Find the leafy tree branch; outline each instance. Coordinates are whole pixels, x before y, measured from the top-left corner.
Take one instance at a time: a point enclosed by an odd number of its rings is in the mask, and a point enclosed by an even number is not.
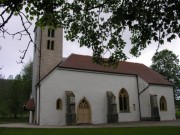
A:
[[[180,65],[179,61],[178,56],[177,56],[171,51],[164,49],[166,50],[159,51],[161,52],[156,52],[152,59],[152,66],[151,64],[152,69],[156,71],[162,75],[169,81],[174,85],[174,89],[175,97],[176,97],[180,96],[180,91],[179,93],[180,85]]]
[[[71,41],[78,40],[80,47],[84,46],[93,49],[93,58],[94,62],[101,64],[110,65],[115,64],[119,60],[126,60],[127,58],[124,49],[127,45],[123,37],[123,31],[128,30],[131,34],[130,40],[132,45],[129,51],[132,55],[137,57],[141,55],[141,51],[147,47],[153,41],[158,42],[157,51],[159,46],[163,44],[166,39],[169,42],[178,37],[180,37],[180,0],[174,0],[173,1],[167,0],[160,1],[148,0],[81,0],[38,0],[3,0],[0,4],[2,9],[4,9],[1,15],[0,29],[2,29],[12,17],[12,15],[17,15],[24,10],[25,10],[24,16],[30,21],[36,18],[36,25],[41,27],[48,26],[53,28],[62,27],[65,29],[65,34],[66,39]],[[104,54],[109,53],[109,59],[104,60]],[[9,13],[7,18],[4,17],[5,13]]]

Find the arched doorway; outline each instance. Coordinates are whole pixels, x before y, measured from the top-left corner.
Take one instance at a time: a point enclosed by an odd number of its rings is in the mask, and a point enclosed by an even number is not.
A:
[[[88,102],[84,97],[80,102],[78,106],[77,113],[77,123],[83,123],[81,124],[85,123],[83,124],[87,123],[90,123],[91,115],[90,110],[90,106]]]

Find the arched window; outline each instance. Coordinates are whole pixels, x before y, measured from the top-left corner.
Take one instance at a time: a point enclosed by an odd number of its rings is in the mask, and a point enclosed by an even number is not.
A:
[[[48,32],[48,37],[54,37],[55,36],[55,32],[54,29],[50,29],[49,27]]]
[[[54,41],[53,40],[51,41],[52,40],[47,40],[47,49],[52,50],[54,50]]]
[[[166,100],[164,96],[161,96],[160,101],[160,111],[167,111],[167,104]]]
[[[49,46],[51,46],[50,41],[49,39],[47,42],[47,49],[48,49],[52,48]]]
[[[125,89],[121,89],[121,90],[119,94],[119,107],[120,111],[129,111],[129,96],[126,90]]]
[[[54,50],[54,41],[51,41],[51,50]]]
[[[62,100],[61,99],[57,99],[56,104],[56,109],[58,110],[62,110]]]
[[[49,38],[51,34],[51,30],[49,29],[48,29],[48,36]]]
[[[55,33],[54,32],[54,28],[51,32],[51,37],[54,37]]]

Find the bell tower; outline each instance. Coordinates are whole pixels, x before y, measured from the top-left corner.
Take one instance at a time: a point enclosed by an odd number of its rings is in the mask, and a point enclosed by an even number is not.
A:
[[[35,36],[35,41],[36,47],[35,45],[34,50],[33,69],[33,84],[32,95],[35,99],[35,87],[40,80],[41,80],[51,71],[62,61],[63,39],[63,28],[59,28],[53,29],[46,26],[47,27],[41,28],[39,27],[35,28],[34,32]]]
[[[39,118],[39,109],[40,103],[39,105],[40,95],[40,85],[39,88],[38,92],[37,92],[36,88],[39,82],[49,73],[62,61],[63,39],[63,28],[58,28],[54,29],[47,27],[44,28],[36,27],[34,31],[35,37],[34,41],[35,43],[34,49],[33,66],[32,85],[32,93],[30,98],[34,100],[35,106],[35,110],[31,111],[30,112],[29,123],[33,123],[38,124]]]

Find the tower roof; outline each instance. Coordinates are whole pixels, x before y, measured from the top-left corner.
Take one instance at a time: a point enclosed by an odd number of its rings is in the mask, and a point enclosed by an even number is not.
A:
[[[102,72],[113,73],[122,74],[133,75],[137,75],[150,84],[169,85],[173,85],[161,75],[143,64],[137,63],[128,62],[124,61],[120,61],[117,67],[116,68],[110,67],[106,67],[93,63],[92,58],[91,56],[87,56],[74,54],[71,54],[66,60],[59,65],[60,68],[67,68],[74,69],[91,71]]]

